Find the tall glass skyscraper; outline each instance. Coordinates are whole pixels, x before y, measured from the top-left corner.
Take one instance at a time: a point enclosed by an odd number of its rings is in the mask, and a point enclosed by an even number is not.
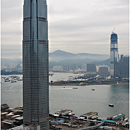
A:
[[[117,34],[113,32],[111,35],[111,39],[110,37],[111,41],[110,48],[110,72],[111,78],[115,78],[116,76],[116,65],[118,61],[118,39]]]
[[[40,130],[49,130],[49,95],[48,74],[48,30],[47,13],[47,9],[46,0],[24,0],[24,7],[23,28],[23,103],[24,115],[23,113],[24,121],[24,125],[30,126],[34,126],[40,128]]]

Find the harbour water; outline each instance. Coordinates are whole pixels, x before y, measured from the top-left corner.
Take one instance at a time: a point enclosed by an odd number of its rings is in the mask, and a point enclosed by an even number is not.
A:
[[[72,109],[76,114],[78,116],[85,113],[92,111],[98,112],[99,113],[99,117],[104,118],[109,117],[116,114],[122,113],[126,115],[126,117],[129,117],[129,85],[87,85],[85,86],[49,86],[49,97],[50,113],[54,113],[59,110],[64,109]],[[6,82],[2,79],[1,95],[2,97],[2,104],[5,103],[9,105],[9,106],[13,108],[15,107],[22,106],[22,81],[19,81],[14,83]],[[54,81],[61,80],[66,80],[70,78],[70,76],[74,75],[70,73],[56,73],[49,79]],[[109,103],[114,104],[114,107],[109,107],[108,105]],[[72,88],[76,87],[79,89],[74,89]],[[96,89],[93,92],[92,89]]]

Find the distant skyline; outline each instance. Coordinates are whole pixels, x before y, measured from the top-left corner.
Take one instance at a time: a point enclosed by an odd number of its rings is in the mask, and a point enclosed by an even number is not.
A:
[[[48,11],[49,33],[49,51],[52,52],[56,50],[61,50],[74,53],[86,53],[101,54],[105,54],[110,55],[110,36],[115,26],[115,32],[118,36],[118,40],[119,54],[128,55],[129,51],[129,0],[108,0],[110,1],[102,0],[81,0],[66,0],[48,0]],[[2,58],[22,58],[22,20],[23,20],[22,16],[23,4],[24,0],[2,0],[2,10],[1,8],[2,14],[2,35],[1,39],[2,43]]]

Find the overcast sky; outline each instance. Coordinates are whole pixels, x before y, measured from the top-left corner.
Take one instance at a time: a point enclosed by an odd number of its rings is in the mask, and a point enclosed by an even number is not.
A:
[[[77,53],[83,53],[106,54],[110,55],[110,36],[115,26],[114,32],[118,34],[118,38],[119,54],[123,54],[128,55],[129,25],[128,21],[129,19],[129,0],[47,0],[48,7],[49,37],[49,51],[52,52],[56,50],[63,50],[68,52]],[[2,0],[2,30],[2,58],[22,58],[22,20],[23,4],[23,0]]]

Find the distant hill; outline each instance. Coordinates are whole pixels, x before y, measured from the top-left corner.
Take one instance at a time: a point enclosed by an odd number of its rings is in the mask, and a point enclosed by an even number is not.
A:
[[[51,53],[49,53],[49,56],[52,57],[59,56],[57,57],[62,56],[75,56],[75,54],[64,51],[60,50],[57,50]]]
[[[80,66],[83,64],[92,63],[96,63],[94,64],[100,65],[104,64],[109,65],[109,55],[97,54],[83,53],[79,53],[75,54],[68,52],[60,50],[57,50],[51,53],[49,53],[49,66],[52,67],[57,65],[64,66],[62,65],[72,64],[76,64]],[[17,65],[20,61],[21,63],[22,59],[3,59],[2,57],[1,63],[2,61],[2,66],[5,66],[13,64],[14,66],[14,64]]]
[[[6,59],[2,58],[1,61],[1,65],[3,66],[12,65],[16,65],[20,62],[22,62],[22,59]]]
[[[83,65],[81,64],[94,63],[97,65],[107,65],[109,66],[110,64],[109,55],[94,54],[86,53],[79,53],[75,54],[67,52],[60,50],[56,50],[58,51],[55,51],[49,54],[49,59],[50,57],[49,63],[49,67],[52,68],[54,66],[65,66],[69,64],[75,64],[79,66],[80,67]]]
[[[51,53],[49,53],[49,58],[51,62],[58,62],[63,61],[64,62],[68,60],[70,61],[70,59],[72,63],[73,61],[71,60],[80,60],[81,59],[88,60],[88,62],[92,61],[90,62],[97,61],[101,61],[105,60],[109,58],[109,55],[94,54],[86,53],[79,53],[75,54],[68,52],[66,52],[61,50],[57,50]]]

